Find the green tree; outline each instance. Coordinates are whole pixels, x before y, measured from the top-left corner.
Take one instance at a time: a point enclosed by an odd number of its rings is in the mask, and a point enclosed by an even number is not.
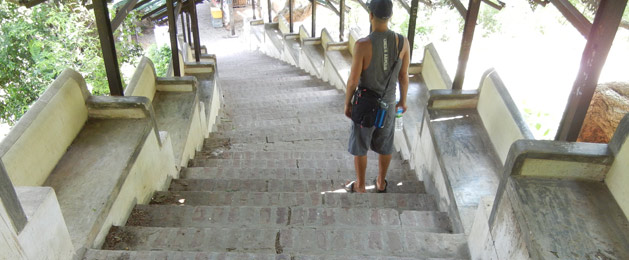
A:
[[[92,10],[86,8],[77,1],[69,1],[58,4],[52,3],[43,3],[31,8],[20,7],[5,0],[0,0],[0,65],[0,120],[13,124],[26,112],[28,108],[43,92],[52,81],[66,68],[72,68],[82,73],[93,94],[100,95],[108,93],[108,85],[97,31]],[[116,33],[118,54],[120,63],[132,61],[141,55],[141,48],[132,39],[137,27],[131,19],[126,19],[124,24]]]

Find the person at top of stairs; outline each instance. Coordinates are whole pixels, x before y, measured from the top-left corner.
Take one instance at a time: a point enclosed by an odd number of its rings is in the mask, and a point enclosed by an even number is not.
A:
[[[365,88],[379,94],[384,104],[379,107],[386,110],[384,124],[381,128],[376,126],[366,127],[353,121],[348,150],[354,157],[354,162],[357,180],[347,183],[345,188],[349,192],[365,192],[365,178],[367,162],[367,153],[370,148],[378,154],[379,165],[378,176],[374,181],[376,192],[386,192],[387,184],[385,177],[393,154],[394,128],[395,112],[400,108],[405,112],[407,108],[406,103],[406,97],[409,83],[408,70],[410,61],[409,44],[406,38],[388,29],[388,22],[393,13],[391,0],[372,0],[369,5],[371,26],[372,30],[370,35],[357,41],[354,48],[354,54],[347,86],[345,102],[345,115],[352,120],[352,99],[357,88],[362,92]],[[399,102],[395,103],[395,86],[399,79],[400,97]],[[400,52],[399,45],[403,45]]]

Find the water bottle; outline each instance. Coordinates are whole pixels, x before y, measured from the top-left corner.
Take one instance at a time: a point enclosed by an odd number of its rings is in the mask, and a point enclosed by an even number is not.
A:
[[[403,128],[403,117],[402,119],[403,113],[403,108],[399,107],[397,110],[395,122],[395,130],[402,130]]]

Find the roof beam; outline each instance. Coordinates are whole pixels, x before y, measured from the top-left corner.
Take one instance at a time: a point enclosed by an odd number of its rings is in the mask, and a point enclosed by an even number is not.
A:
[[[340,13],[338,9],[334,6],[332,4],[329,0],[325,0],[326,2],[326,4],[328,7],[330,9],[335,13],[338,15],[340,15]]]
[[[140,7],[152,1],[153,0],[143,0],[136,4],[135,5],[132,10],[138,9]]]
[[[116,31],[118,27],[122,24],[124,20],[135,5],[136,4],[138,0],[128,0],[122,8],[118,10],[112,22],[111,21],[111,26],[113,31]]]
[[[142,19],[144,19],[148,17],[150,17],[155,14],[166,9],[167,6],[165,4],[161,6],[154,9],[148,13],[143,16],[142,15]]]
[[[498,3],[494,3],[493,1],[489,0],[483,0],[481,1],[493,8],[499,10],[503,9],[505,7],[505,3],[499,0],[498,1]]]
[[[567,0],[549,0],[562,14],[587,40],[589,34],[592,27],[592,23],[579,11]]]
[[[459,13],[463,18],[464,19],[466,18],[467,10],[464,5],[459,1],[461,0],[450,0]]]
[[[369,9],[366,3],[364,2],[366,1],[361,0],[357,0],[358,3],[368,12],[369,12]]]
[[[581,65],[571,92],[555,139],[561,141],[576,141],[581,131],[582,126],[593,96],[597,86],[600,74],[605,63],[622,19],[623,12],[627,4],[627,0],[601,0],[590,31],[587,37],[587,42],[582,55]]]
[[[398,1],[406,11],[410,14],[411,10],[411,8],[405,0],[398,0]]]

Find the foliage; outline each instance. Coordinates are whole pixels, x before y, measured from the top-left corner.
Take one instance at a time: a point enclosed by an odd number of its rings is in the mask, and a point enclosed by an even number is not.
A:
[[[81,5],[79,1],[66,1],[60,4],[46,2],[30,8],[20,7],[5,0],[0,0],[0,69],[0,120],[13,124],[25,113],[28,108],[45,90],[50,83],[66,68],[71,68],[83,73],[89,87],[96,96],[108,93],[108,85],[93,12]],[[131,41],[131,35],[135,35],[136,26],[128,18],[117,32],[118,39],[116,43],[120,62],[130,62],[140,55],[140,48]]]
[[[171,56],[171,48],[167,45],[163,45],[158,48],[156,44],[152,44],[146,51],[146,55],[154,64],[157,76],[162,77],[166,76]]]

